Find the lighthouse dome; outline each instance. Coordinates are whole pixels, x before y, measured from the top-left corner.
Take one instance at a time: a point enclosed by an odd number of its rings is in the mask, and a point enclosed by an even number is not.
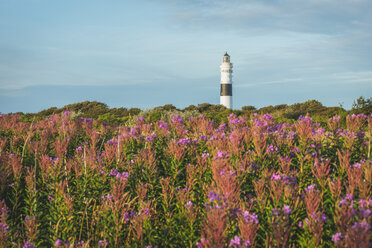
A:
[[[226,52],[224,56],[223,57],[223,62],[225,62],[229,63],[230,61],[230,57],[227,52]]]

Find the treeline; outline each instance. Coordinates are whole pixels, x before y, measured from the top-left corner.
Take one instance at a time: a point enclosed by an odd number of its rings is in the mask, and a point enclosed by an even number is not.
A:
[[[22,121],[29,122],[36,121],[47,118],[53,114],[57,114],[67,110],[71,112],[71,115],[77,118],[92,118],[104,123],[122,125],[131,125],[138,117],[142,117],[149,122],[155,122],[159,120],[168,120],[173,115],[177,114],[184,118],[202,115],[219,123],[227,121],[227,118],[232,112],[238,116],[249,116],[254,113],[268,113],[272,115],[278,123],[285,122],[291,123],[298,119],[299,116],[309,115],[314,121],[325,124],[330,117],[337,115],[344,119],[349,114],[357,114],[361,113],[372,114],[372,97],[365,99],[364,97],[360,97],[354,102],[351,110],[346,110],[341,107],[329,107],[323,106],[318,100],[311,100],[301,103],[296,103],[291,105],[283,104],[272,106],[272,105],[257,109],[253,106],[244,106],[239,110],[232,110],[220,105],[215,105],[207,103],[203,103],[196,106],[191,105],[181,110],[170,104],[153,108],[148,110],[142,110],[138,108],[109,108],[107,104],[95,101],[88,101],[77,103],[67,105],[61,108],[54,107],[35,113],[17,113]]]

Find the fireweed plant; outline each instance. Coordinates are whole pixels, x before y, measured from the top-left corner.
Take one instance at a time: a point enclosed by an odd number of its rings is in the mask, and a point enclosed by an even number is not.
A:
[[[66,112],[34,123],[22,123],[17,115],[0,115],[0,247],[218,247],[371,247],[372,175],[371,145],[372,117],[361,114],[347,116],[345,120],[337,116],[330,118],[326,127],[313,122],[309,116],[302,116],[293,124],[275,122],[272,116],[255,114],[245,119],[231,114],[227,123],[217,124],[201,116],[185,120],[176,115],[167,122],[146,123],[143,118],[138,118],[134,126],[113,126],[99,123],[93,119],[73,118]]]

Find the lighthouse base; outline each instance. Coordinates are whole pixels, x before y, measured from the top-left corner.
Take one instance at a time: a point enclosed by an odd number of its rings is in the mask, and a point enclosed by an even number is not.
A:
[[[231,109],[232,107],[232,96],[220,96],[220,104],[225,106],[227,108]]]

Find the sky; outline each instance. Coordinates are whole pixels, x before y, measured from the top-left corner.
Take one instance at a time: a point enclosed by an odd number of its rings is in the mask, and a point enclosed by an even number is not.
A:
[[[106,103],[110,107],[137,107],[145,109],[170,103],[179,108],[204,103],[219,104],[220,77],[219,66],[226,51],[230,54],[233,65],[233,109],[239,109],[243,106],[251,105],[258,108],[270,105],[299,103],[312,99],[318,100],[326,106],[342,106],[349,110],[354,100],[361,96],[368,98],[372,96],[372,0],[163,0],[62,0],[0,0],[0,112],[35,112],[55,106],[60,107],[73,103],[85,101],[98,101]]]

